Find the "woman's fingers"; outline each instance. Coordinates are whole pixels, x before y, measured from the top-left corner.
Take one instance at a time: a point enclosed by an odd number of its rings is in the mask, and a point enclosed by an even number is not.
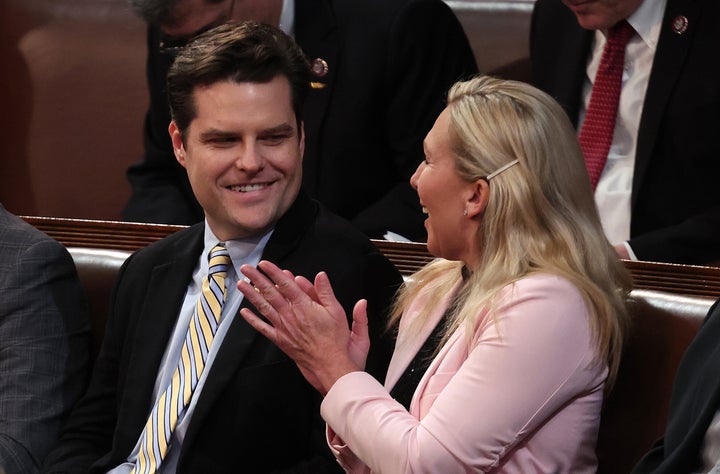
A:
[[[320,302],[318,296],[312,283],[308,279],[303,276],[296,276],[295,279],[296,284],[300,287],[302,291],[306,293],[312,300],[318,303]]]
[[[297,305],[304,304],[309,302],[309,298],[295,282],[294,278],[290,272],[285,272],[271,262],[262,260],[257,267],[264,272],[274,283],[274,289],[292,304]],[[261,287],[261,292],[264,290]]]
[[[364,368],[369,350],[370,346],[367,312],[367,300],[361,299],[355,305],[353,311],[353,319],[348,348],[348,353],[352,361],[360,368]]]
[[[247,300],[273,325],[277,325],[279,322],[279,318],[278,313],[270,302],[261,294],[257,288],[246,281],[240,280],[237,284],[238,290],[242,292]],[[257,328],[255,325],[252,326]]]
[[[316,275],[314,287],[319,301],[328,311],[329,313],[338,317],[342,317],[346,322],[346,316],[343,308],[336,298],[328,277],[325,272],[321,272]]]
[[[361,298],[355,305],[353,309],[353,315],[352,330],[353,336],[362,339],[369,340],[367,309],[367,300]]]

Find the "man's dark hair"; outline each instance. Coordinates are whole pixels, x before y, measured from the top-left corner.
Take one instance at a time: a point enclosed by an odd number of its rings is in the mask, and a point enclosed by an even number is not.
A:
[[[295,113],[299,133],[302,120],[302,108],[310,86],[310,66],[302,51],[292,39],[276,27],[251,21],[227,23],[212,29],[198,36],[179,53],[168,73],[167,82],[168,97],[172,117],[182,134],[196,116],[193,92],[197,86],[206,86],[222,81],[266,83],[281,75],[288,79],[291,88],[292,106]]]

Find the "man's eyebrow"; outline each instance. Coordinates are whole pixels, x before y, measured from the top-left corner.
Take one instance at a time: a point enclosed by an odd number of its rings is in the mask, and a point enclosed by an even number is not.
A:
[[[200,134],[200,139],[204,141],[210,139],[224,138],[228,138],[237,136],[237,133],[223,130],[219,129],[212,128],[205,131]]]
[[[273,127],[269,128],[262,131],[259,135],[271,135],[281,133],[279,134],[286,133],[294,133],[294,128],[290,124],[284,123]]]

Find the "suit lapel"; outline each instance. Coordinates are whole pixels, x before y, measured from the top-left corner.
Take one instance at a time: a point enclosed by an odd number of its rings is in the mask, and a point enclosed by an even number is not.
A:
[[[573,22],[565,37],[561,46],[565,50],[557,55],[568,60],[560,64],[561,71],[555,78],[557,84],[552,90],[556,91],[556,100],[562,105],[573,124],[577,127],[580,106],[582,99],[582,89],[585,82],[587,59],[593,37],[593,33],[579,27],[573,17]]]
[[[135,414],[135,419],[131,421],[136,427],[132,432],[140,432],[152,405],[152,395],[160,364],[182,305],[185,293],[199,254],[202,250],[204,226],[201,224],[194,227],[157,259],[162,262],[150,269],[151,275],[146,293],[147,297],[141,312],[136,332],[132,338],[135,349],[128,366],[143,369],[129,369],[123,397],[129,408],[123,412]]]
[[[321,131],[324,122],[331,95],[332,96],[339,66],[339,41],[336,22],[330,3],[326,0],[297,0],[295,18],[295,39],[301,47],[311,64],[317,59],[324,60],[327,65],[326,75],[313,74],[311,81],[313,86],[310,90],[304,106],[303,117],[305,124],[305,130]],[[318,184],[312,181],[318,174],[313,171],[319,166],[318,159],[320,154],[318,148],[317,134],[313,136],[306,137],[306,147],[304,169],[311,171],[304,173],[304,186],[311,194]]]
[[[698,23],[698,17],[700,13],[699,2],[684,0],[668,0],[662,24],[657,48],[648,84],[638,134],[632,190],[632,206],[634,206],[657,140],[659,128],[667,106],[691,45],[694,34],[694,25]],[[672,22],[679,14],[686,17],[688,21],[688,29],[682,34],[678,34],[673,30]]]

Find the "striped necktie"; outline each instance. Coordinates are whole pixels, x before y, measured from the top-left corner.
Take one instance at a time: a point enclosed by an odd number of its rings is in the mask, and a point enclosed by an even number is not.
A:
[[[159,398],[152,411],[142,432],[139,453],[132,474],[151,474],[157,471],[168,451],[172,434],[179,420],[189,404],[196,386],[203,372],[206,360],[218,326],[226,294],[225,279],[231,260],[223,242],[213,248],[209,255],[209,276],[202,282],[202,290],[192,317],[182,348],[179,362],[172,376],[171,382]]]
[[[598,70],[592,88],[591,96],[584,121],[578,138],[583,153],[593,189],[597,186],[601,174],[604,168],[613,138],[621,89],[626,45],[635,31],[627,21],[623,20],[608,30],[607,41],[605,45]]]

